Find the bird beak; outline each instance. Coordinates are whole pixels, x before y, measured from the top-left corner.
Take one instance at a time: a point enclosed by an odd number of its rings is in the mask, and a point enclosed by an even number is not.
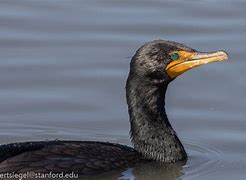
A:
[[[166,67],[166,71],[168,75],[172,78],[175,78],[185,72],[196,67],[213,62],[223,61],[228,59],[228,55],[227,53],[223,51],[219,51],[210,53],[200,53],[196,52],[180,51],[175,51],[180,55],[179,59],[171,61]]]

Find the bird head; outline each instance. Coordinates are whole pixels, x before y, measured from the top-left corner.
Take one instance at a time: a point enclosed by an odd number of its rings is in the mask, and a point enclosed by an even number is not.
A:
[[[157,40],[147,43],[140,48],[138,50],[134,56],[131,62],[131,71],[134,71],[135,75],[140,78],[145,78],[145,80],[151,80],[155,79],[157,81],[159,80],[160,82],[164,80],[169,82],[185,72],[199,66],[210,63],[214,62],[223,61],[228,59],[228,55],[225,51],[207,52],[199,52],[191,48],[179,43],[171,41]]]

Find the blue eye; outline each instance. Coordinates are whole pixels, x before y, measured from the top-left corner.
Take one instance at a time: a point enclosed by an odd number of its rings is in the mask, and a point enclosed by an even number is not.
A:
[[[175,52],[171,54],[171,58],[172,60],[176,60],[180,58],[180,55],[177,53]]]

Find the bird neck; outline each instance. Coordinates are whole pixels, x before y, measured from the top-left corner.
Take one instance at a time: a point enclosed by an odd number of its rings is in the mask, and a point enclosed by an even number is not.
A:
[[[168,84],[165,81],[161,83],[155,83],[148,81],[144,82],[136,78],[129,76],[127,81],[126,88],[126,92],[129,115],[130,119],[131,131],[131,139],[135,149],[145,157],[145,158],[155,160],[162,162],[175,162],[179,160],[186,159],[187,156],[183,146],[177,136],[171,125],[168,120],[165,109],[165,95]]]

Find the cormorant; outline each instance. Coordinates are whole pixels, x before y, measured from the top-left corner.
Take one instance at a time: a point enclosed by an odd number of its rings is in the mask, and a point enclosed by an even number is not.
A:
[[[32,172],[39,172],[43,173],[48,172],[60,173],[58,172],[68,173],[73,172],[82,175],[92,175],[130,167],[140,163],[151,161],[157,161],[163,163],[170,163],[185,160],[187,159],[187,154],[176,133],[172,127],[167,117],[165,110],[165,93],[170,82],[186,71],[198,66],[212,62],[222,61],[228,59],[227,53],[223,51],[219,51],[210,53],[200,53],[195,50],[177,42],[162,40],[155,40],[140,47],[132,58],[130,65],[130,70],[126,85],[126,95],[131,129],[130,131],[133,148],[118,144],[105,142],[81,141],[44,141],[32,142],[14,143],[0,146],[0,173],[13,172],[17,173]]]

